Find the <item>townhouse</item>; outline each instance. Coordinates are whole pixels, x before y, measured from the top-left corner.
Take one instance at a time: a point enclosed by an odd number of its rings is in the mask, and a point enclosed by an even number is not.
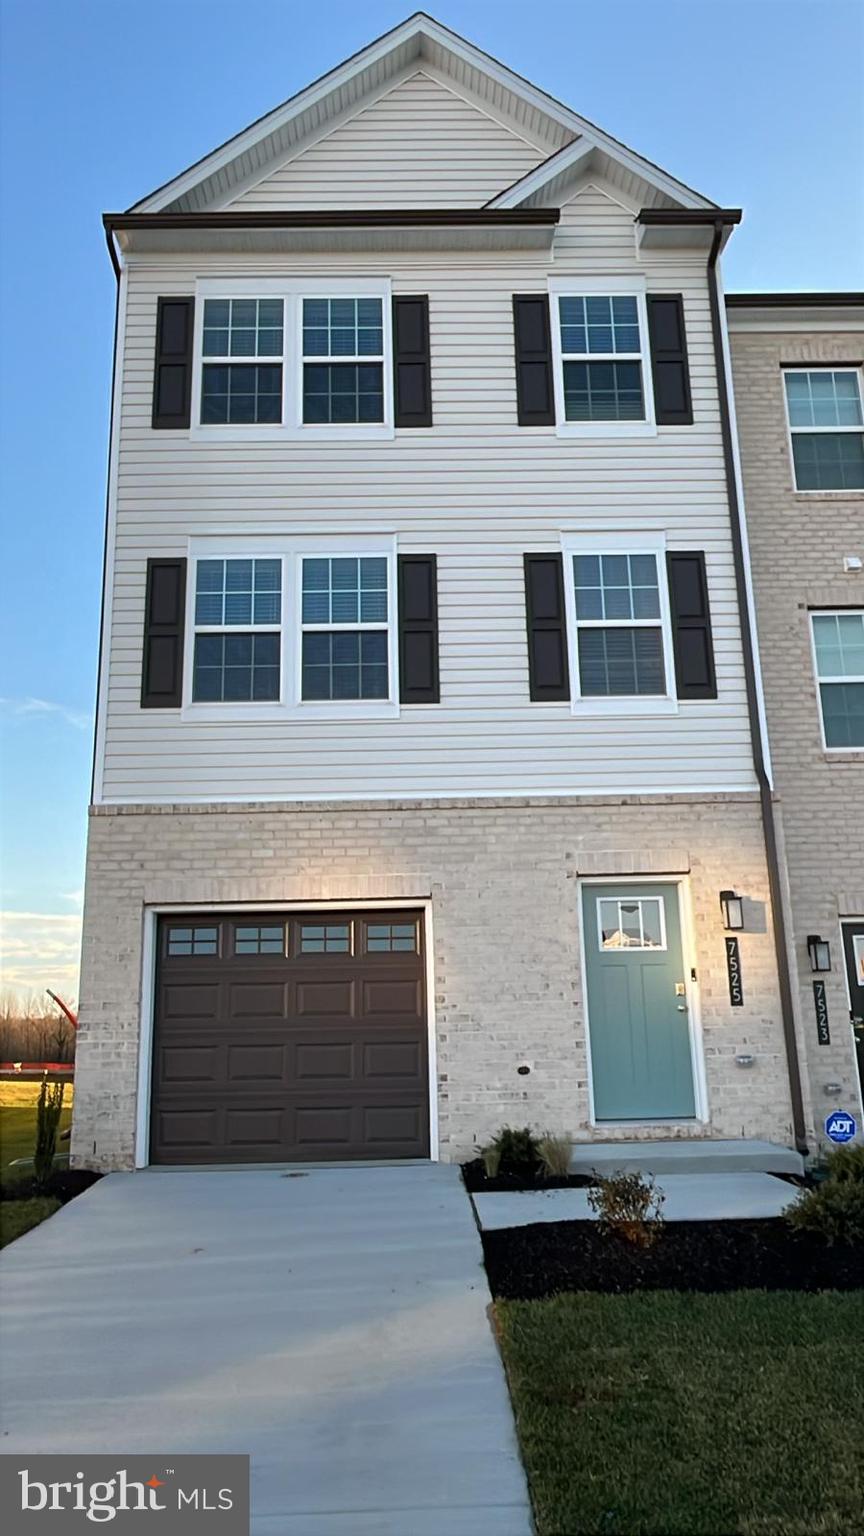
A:
[[[418,13],[105,226],[118,289],[99,701],[86,887],[73,1160],[92,1166],[465,1156],[504,1122],[542,1126],[577,1139],[760,1137],[804,1147],[807,1136],[763,723],[746,539],[733,436],[721,255],[740,213],[720,208],[436,22]]]

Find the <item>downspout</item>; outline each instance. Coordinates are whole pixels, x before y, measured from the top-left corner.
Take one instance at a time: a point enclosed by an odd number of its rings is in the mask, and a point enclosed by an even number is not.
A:
[[[758,785],[767,866],[783,1031],[789,1081],[795,1146],[805,1156],[808,1150],[800,1065],[798,1053],[780,867],[771,784],[766,766],[764,737],[756,681],[755,649],[746,575],[741,507],[735,470],[729,396],[726,371],[723,324],[716,269],[727,221],[716,219],[707,267],[708,287],[720,414],[726,486],[729,506],[737,600],[740,618],[746,690],[753,759]]]
[[[109,412],[109,431],[107,457],[105,517],[103,541],[102,574],[95,710],[94,715],[94,731],[90,795],[91,805],[95,797],[101,679],[105,637],[106,595],[108,575],[107,565],[110,512],[111,471],[117,377],[117,354],[119,335],[121,268],[115,247],[113,231],[106,229],[105,233],[108,250],[116,282],[114,328],[112,356],[112,381]]]

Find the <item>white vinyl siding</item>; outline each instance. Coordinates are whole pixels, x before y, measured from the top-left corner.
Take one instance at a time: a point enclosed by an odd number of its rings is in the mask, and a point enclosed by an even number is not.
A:
[[[229,203],[229,207],[261,210],[300,209],[479,207],[540,163],[557,145],[536,146],[428,75],[419,71]]]
[[[107,800],[169,800],[631,792],[747,789],[753,780],[703,251],[647,252],[640,268],[649,292],[683,293],[695,418],[690,428],[663,427],[653,439],[562,440],[552,427],[527,431],[517,427],[511,296],[547,290],[548,275],[598,269],[591,196],[564,205],[554,264],[545,254],[421,253],[254,256],[255,276],[319,275],[391,277],[394,294],[429,294],[434,427],[422,433],[398,433],[391,441],[313,441],[215,442],[195,434],[153,432],[150,423],[156,296],[190,293],[208,262],[193,256],[130,263],[125,366],[123,372],[111,658],[103,795]],[[140,677],[146,556],[187,554],[191,537],[240,539],[245,534],[307,538],[314,553],[316,536],[396,540],[398,551],[438,555],[441,703],[403,710],[400,718],[351,720],[304,717],[279,728],[268,722],[194,721],[169,712],[140,710]],[[570,704],[530,703],[522,553],[561,549],[561,533],[634,532],[665,534],[668,548],[706,551],[719,695],[716,701],[681,702],[675,714],[645,718],[574,718]],[[222,253],[210,265],[219,275],[249,276],[250,258]],[[628,221],[633,276],[632,216],[607,198],[615,230]],[[577,255],[583,215],[590,249]],[[621,273],[622,240],[609,255]]]

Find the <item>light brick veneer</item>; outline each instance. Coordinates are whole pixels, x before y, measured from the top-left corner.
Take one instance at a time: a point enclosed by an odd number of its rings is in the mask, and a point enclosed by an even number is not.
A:
[[[124,1168],[133,1163],[144,918],[148,905],[391,899],[395,903],[432,898],[441,1155],[459,1159],[506,1121],[590,1137],[588,1104],[578,919],[578,876],[690,874],[710,1118],[703,1134],[791,1139],[788,1083],[780,1019],[759,811],[753,796],[578,800],[99,807],[91,812],[73,1151],[75,1163]],[[748,929],[741,937],[745,1007],[730,1009],[718,892],[731,885],[748,897]],[[735,1066],[736,1052],[756,1056],[751,1070]],[[534,1064],[527,1078],[516,1070],[525,1061]]]
[[[818,1130],[827,1112],[839,1103],[857,1113],[861,1108],[844,973],[839,917],[864,917],[864,751],[825,754],[821,742],[818,697],[811,651],[808,608],[864,606],[864,574],[844,574],[843,555],[864,556],[864,496],[860,493],[795,493],[783,395],[782,364],[848,363],[862,358],[864,332],[738,332],[732,327],[731,350],[769,732],[788,868],[794,967],[798,977],[799,1030],[803,1040],[812,1101],[810,1109]],[[818,1045],[806,935],[815,932],[831,940],[833,969],[826,977],[831,1045]],[[840,1094],[825,1095],[824,1086],[831,1081],[842,1085]]]

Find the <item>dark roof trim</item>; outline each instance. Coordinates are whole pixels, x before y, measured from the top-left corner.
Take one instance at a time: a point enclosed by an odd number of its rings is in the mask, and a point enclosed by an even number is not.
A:
[[[780,293],[771,293],[728,293],[725,297],[727,308],[771,308],[812,307],[816,308],[839,307],[864,307],[864,292],[798,292]]]
[[[556,209],[526,209],[504,210],[469,209],[465,210],[384,209],[380,210],[361,210],[270,212],[229,211],[206,213],[107,213],[103,215],[103,225],[107,231],[146,229],[162,230],[207,229],[274,229],[416,227],[529,226],[550,226],[559,223],[560,211]]]
[[[642,209],[637,216],[636,222],[646,225],[699,225],[714,226],[719,224],[726,225],[736,225],[741,222],[743,215],[741,209],[719,208],[705,209]]]

